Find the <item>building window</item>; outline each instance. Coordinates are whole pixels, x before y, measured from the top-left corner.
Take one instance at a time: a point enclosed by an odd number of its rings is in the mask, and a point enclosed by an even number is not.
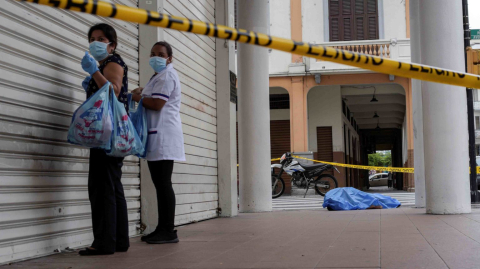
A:
[[[270,95],[270,108],[271,110],[276,109],[290,109],[289,94],[272,94],[274,95]]]
[[[480,130],[480,116],[475,116],[475,128],[476,130]]]
[[[372,40],[379,40],[378,12],[378,0],[329,0],[329,25],[330,41]]]

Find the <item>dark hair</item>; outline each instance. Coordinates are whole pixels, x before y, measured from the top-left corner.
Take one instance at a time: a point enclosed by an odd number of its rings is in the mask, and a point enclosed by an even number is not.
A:
[[[113,54],[117,54],[116,53],[115,51],[117,47],[118,44],[117,39],[117,35],[115,29],[111,26],[107,24],[103,23],[99,23],[91,27],[88,33],[88,39],[89,41],[94,30],[101,30],[104,34],[106,38],[110,41],[113,46],[114,44],[115,49],[114,48]]]
[[[164,46],[166,48],[168,57],[172,57],[173,56],[173,52],[172,48],[170,44],[164,41],[162,41],[155,43],[152,47],[152,48],[157,45]]]

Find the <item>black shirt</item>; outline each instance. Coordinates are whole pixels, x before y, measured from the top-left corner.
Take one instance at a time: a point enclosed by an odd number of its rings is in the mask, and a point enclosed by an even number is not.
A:
[[[122,80],[122,85],[118,99],[121,103],[123,103],[126,110],[128,113],[128,103],[127,99],[128,87],[128,68],[127,66],[119,55],[115,54],[110,56],[99,66],[99,70],[102,75],[103,75],[103,71],[106,65],[111,62],[118,64],[123,68],[124,72]],[[88,98],[92,95],[99,90],[99,88],[94,79],[92,78],[89,83],[87,91],[87,98]]]

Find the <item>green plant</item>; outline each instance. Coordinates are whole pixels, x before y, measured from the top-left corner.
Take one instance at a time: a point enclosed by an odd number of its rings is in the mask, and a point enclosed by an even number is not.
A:
[[[374,154],[369,154],[368,157],[369,166],[389,167],[390,166],[392,165],[392,161],[391,152],[387,151],[389,152],[378,152]]]

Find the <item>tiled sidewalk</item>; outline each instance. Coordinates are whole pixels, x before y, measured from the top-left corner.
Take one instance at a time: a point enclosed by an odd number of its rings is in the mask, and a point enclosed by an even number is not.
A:
[[[480,209],[474,209],[472,214],[451,216],[425,215],[424,209],[406,208],[399,209],[337,212],[330,212],[325,210],[285,211],[251,214],[243,214],[234,218],[219,218],[185,226],[178,228],[181,243],[168,245],[150,245],[140,242],[138,238],[132,240],[131,249],[126,253],[97,257],[81,257],[74,253],[60,254],[6,266],[3,268],[69,268],[73,269],[88,268],[237,268],[480,268]]]

